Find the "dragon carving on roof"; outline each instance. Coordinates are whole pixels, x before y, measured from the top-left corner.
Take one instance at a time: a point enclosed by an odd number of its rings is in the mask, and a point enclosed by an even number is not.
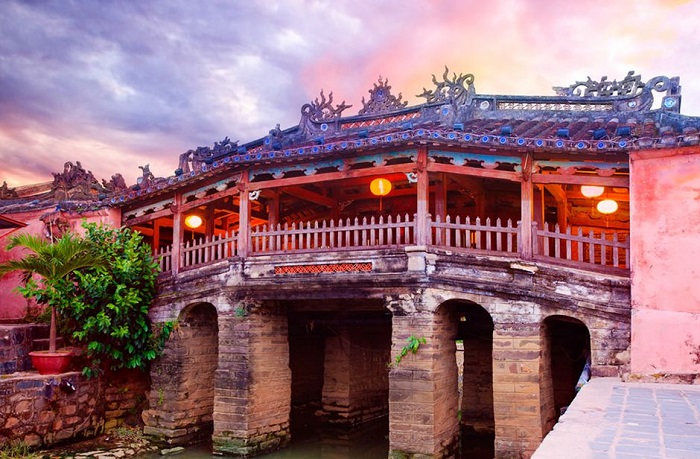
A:
[[[433,73],[432,78],[433,84],[436,86],[434,90],[429,90],[423,87],[423,92],[416,96],[426,98],[427,103],[449,103],[456,107],[461,106],[468,105],[475,93],[474,78],[474,74],[460,74],[458,77],[455,72],[450,80],[448,77],[449,73],[448,67],[446,66],[442,76],[443,80],[439,82]]]
[[[335,107],[333,107],[333,92],[330,92],[327,100],[322,89],[320,95],[320,101],[318,97],[312,102],[303,105],[301,109],[302,117],[317,122],[333,120],[341,117],[344,110],[353,106],[351,105],[347,105],[344,101]]]
[[[562,96],[601,97],[605,97],[629,95],[636,95],[642,92],[645,88],[645,84],[641,79],[641,75],[634,75],[635,71],[629,71],[625,78],[619,81],[615,80],[609,81],[607,76],[602,76],[600,81],[592,80],[589,75],[586,81],[578,81],[568,87],[553,87],[556,94]]]

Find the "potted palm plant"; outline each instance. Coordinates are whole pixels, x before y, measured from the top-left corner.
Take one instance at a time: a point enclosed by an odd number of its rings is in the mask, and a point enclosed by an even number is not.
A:
[[[57,313],[70,307],[72,301],[78,295],[73,274],[82,268],[99,266],[105,263],[104,257],[95,250],[92,242],[70,232],[66,232],[57,240],[51,241],[29,234],[22,234],[11,237],[6,250],[21,246],[29,251],[25,256],[19,259],[10,260],[0,264],[0,278],[11,272],[21,271],[24,285],[17,288],[20,294],[26,298],[34,298],[39,304],[49,306],[51,313],[49,343],[49,351],[36,351],[29,353],[33,364],[40,374],[56,374],[64,372],[70,364],[71,351],[56,350],[57,332]]]

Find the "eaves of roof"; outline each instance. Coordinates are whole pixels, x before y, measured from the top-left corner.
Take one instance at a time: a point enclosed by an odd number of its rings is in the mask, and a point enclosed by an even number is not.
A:
[[[172,176],[145,190],[133,189],[119,196],[108,197],[103,204],[119,207],[132,201],[151,198],[219,176],[225,171],[238,171],[256,167],[293,162],[305,162],[312,158],[345,157],[372,150],[422,144],[459,148],[486,149],[494,153],[520,151],[549,152],[563,157],[569,155],[578,158],[604,155],[625,156],[632,150],[667,148],[700,144],[700,118],[680,115],[680,87],[676,78],[656,77],[637,93],[619,96],[576,97],[572,88],[566,95],[550,96],[518,96],[482,95],[470,92],[457,103],[453,100],[444,100],[408,107],[403,106],[362,115],[315,117],[306,116],[303,108],[300,124],[280,131],[279,127],[266,136],[247,143],[224,155],[208,158],[198,171]],[[653,98],[651,90],[668,89],[660,109],[651,109]]]

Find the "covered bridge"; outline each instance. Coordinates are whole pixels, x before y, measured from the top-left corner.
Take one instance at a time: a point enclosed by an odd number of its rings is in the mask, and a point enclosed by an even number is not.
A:
[[[657,77],[645,82],[631,71],[624,79],[579,82],[542,97],[477,94],[472,75],[450,75],[448,70],[421,94],[426,103],[409,107],[381,77],[356,115],[343,115],[352,107],[325,94],[302,107],[299,125],[284,129],[274,127],[262,138],[241,145],[228,139],[183,153],[173,177],[157,178],[146,169],[139,184],[101,200],[121,213],[121,224],[144,233],[161,263],[160,292],[151,314],[155,321],[179,320],[179,327],[152,373],[151,409],[144,413],[146,431],[178,444],[203,435],[212,437],[216,452],[250,456],[285,446],[310,411],[318,422],[353,425],[388,417],[390,456],[451,458],[461,438],[486,437],[497,457],[529,457],[573,397],[578,376],[588,361],[594,377],[652,373],[656,356],[641,344],[637,368],[634,359],[632,305],[640,309],[639,333],[647,333],[657,319],[652,284],[633,290],[654,274],[649,260],[658,258],[657,248],[678,246],[655,226],[654,203],[664,202],[658,187],[676,179],[654,176],[660,162],[671,174],[698,167],[699,119],[681,115],[679,78]],[[685,360],[670,373],[692,373],[693,365]],[[681,301],[672,319],[681,322],[688,313]],[[663,218],[681,220],[678,210]]]

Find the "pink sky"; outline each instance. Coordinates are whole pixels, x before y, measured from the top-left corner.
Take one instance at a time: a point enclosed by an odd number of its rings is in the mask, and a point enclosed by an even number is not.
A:
[[[284,128],[298,124],[301,106],[317,97],[321,89],[354,106],[343,114],[355,115],[380,75],[412,105],[424,101],[416,97],[424,87],[432,88],[431,74],[441,75],[446,64],[452,72],[474,74],[477,93],[553,95],[552,86],[567,86],[586,77],[620,79],[633,69],[646,81],[657,75],[680,76],[683,96],[681,113],[700,116],[700,62],[695,58],[700,47],[700,1],[627,0],[359,1],[221,1],[197,2],[164,0],[148,2],[3,2],[0,8],[0,182],[13,186],[52,180],[51,172],[61,172],[65,161],[79,161],[100,180],[120,171],[131,185],[141,173],[137,166],[148,164],[156,176],[172,176],[180,153],[230,137],[243,143],[262,137],[278,123]]]

